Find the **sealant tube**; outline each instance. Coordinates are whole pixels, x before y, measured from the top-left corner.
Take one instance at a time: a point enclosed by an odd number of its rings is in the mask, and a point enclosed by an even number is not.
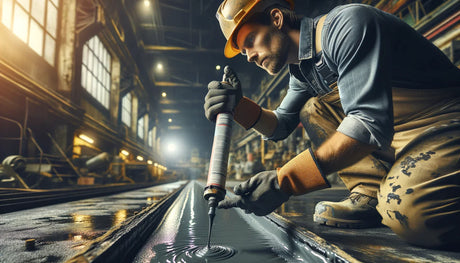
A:
[[[204,194],[204,197],[207,201],[211,196],[216,198],[217,202],[224,199],[226,190],[225,188],[228,160],[232,130],[233,118],[232,114],[228,113],[221,113],[217,115],[214,137],[212,150],[208,174],[207,183]]]

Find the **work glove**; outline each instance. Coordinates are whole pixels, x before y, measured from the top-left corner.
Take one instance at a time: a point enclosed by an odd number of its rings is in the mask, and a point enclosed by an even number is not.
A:
[[[204,109],[206,118],[211,121],[215,122],[217,114],[225,112],[226,113],[232,113],[233,115],[234,110],[242,98],[241,84],[235,72],[227,65],[224,69],[225,78],[223,82],[213,81],[208,84],[208,92],[205,98]]]
[[[225,79],[223,82],[213,81],[208,84],[208,92],[205,98],[204,109],[206,118],[211,121],[215,122],[217,114],[225,112],[233,114],[234,120],[244,128],[247,130],[253,127],[258,121],[262,113],[262,109],[258,104],[246,97],[242,97],[241,84],[235,72],[230,67],[226,66],[224,69]]]
[[[278,183],[277,170],[273,170],[271,171],[267,171],[261,172],[252,177],[248,180],[234,187],[234,193],[239,196],[233,198],[225,199],[218,204],[218,208],[222,208],[226,209],[234,207],[238,207],[244,210],[248,213],[253,213],[258,216],[263,216],[269,214],[289,199],[290,195],[281,190]]]
[[[320,168],[312,150],[309,148],[295,157],[280,168],[278,168],[274,171],[261,172],[248,180],[238,185],[234,189],[234,193],[240,196],[233,198],[225,199],[219,203],[218,208],[226,208],[239,207],[249,213],[253,213],[259,216],[269,214],[282,204],[288,200],[291,195],[299,195],[329,187],[330,185]]]

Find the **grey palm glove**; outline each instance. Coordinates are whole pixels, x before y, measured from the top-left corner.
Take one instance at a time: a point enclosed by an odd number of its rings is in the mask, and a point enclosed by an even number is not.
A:
[[[252,177],[248,180],[234,187],[235,194],[239,196],[233,198],[225,199],[218,204],[218,208],[222,208],[226,209],[234,207],[238,207],[244,210],[248,213],[253,213],[258,216],[263,216],[269,214],[289,199],[290,195],[284,192],[280,189],[276,170],[268,171],[261,172]]]
[[[241,84],[236,74],[230,67],[226,66],[224,69],[225,78],[224,82],[213,81],[208,84],[208,92],[205,98],[204,109],[206,118],[214,122],[218,113],[227,112],[233,113],[233,111],[240,100],[241,100],[242,96]]]

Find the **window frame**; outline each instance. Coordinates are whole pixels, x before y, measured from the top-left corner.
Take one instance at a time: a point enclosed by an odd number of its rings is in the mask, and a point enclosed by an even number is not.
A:
[[[61,8],[62,4],[60,0],[42,0],[44,4],[43,11],[39,16],[33,11],[38,9],[34,4],[38,3],[38,0],[26,0],[28,3],[28,7],[23,6],[20,0],[2,0],[0,3],[0,24],[6,28],[15,36],[24,43],[36,54],[53,67],[56,67],[57,62],[58,40],[60,36],[61,16]],[[21,37],[19,30],[23,30],[21,25],[19,28],[15,27],[16,23],[20,20],[15,20],[17,15],[21,12],[27,16],[25,36]],[[31,31],[33,27],[37,28],[41,30],[37,35],[41,35],[40,44],[36,45],[31,38],[38,30]],[[50,27],[53,23],[49,22],[49,10],[55,10],[54,25],[54,32],[51,32]],[[8,11],[10,22],[4,21],[4,16]],[[9,10],[5,12],[5,8],[9,2],[11,5]],[[48,55],[48,49],[52,46],[52,52]],[[42,16],[42,21],[39,21],[38,17]]]
[[[82,50],[81,69],[81,74],[80,83],[83,89],[103,107],[104,109],[109,110],[111,105],[110,105],[112,78],[111,80],[112,72],[112,56],[107,48],[97,34],[84,43]],[[107,63],[109,65],[103,65]]]

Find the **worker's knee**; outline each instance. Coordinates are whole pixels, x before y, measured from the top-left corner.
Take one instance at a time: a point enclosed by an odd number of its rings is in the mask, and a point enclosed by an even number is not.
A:
[[[396,199],[389,199],[387,194],[378,193],[379,204],[377,208],[382,217],[382,223],[391,228],[394,233],[409,243],[420,246],[425,247],[445,249],[458,247],[460,244],[460,223],[460,198],[452,200],[432,201],[417,199],[406,198]],[[424,197],[429,199],[429,195]]]

